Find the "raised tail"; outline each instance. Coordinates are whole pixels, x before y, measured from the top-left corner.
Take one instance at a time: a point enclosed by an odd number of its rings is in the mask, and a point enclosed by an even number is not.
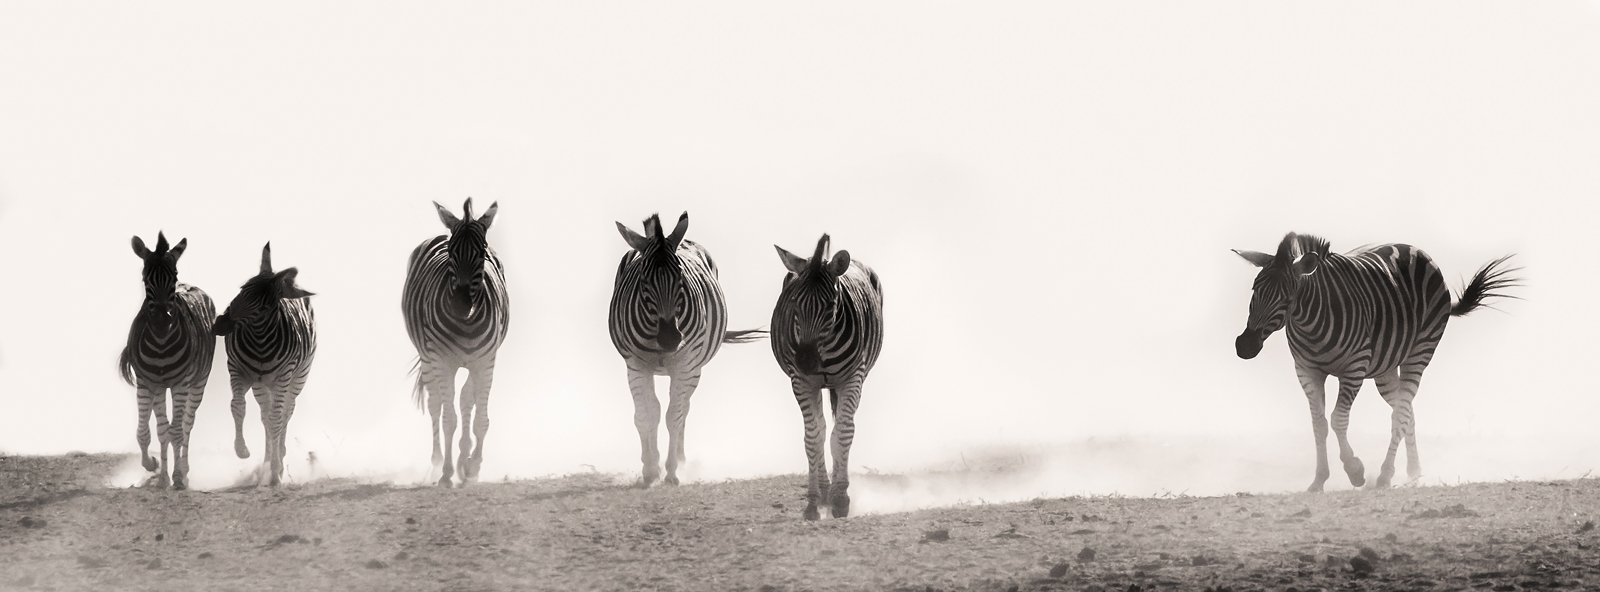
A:
[[[1497,292],[1507,288],[1522,286],[1520,278],[1508,276],[1522,268],[1500,269],[1501,265],[1513,255],[1507,255],[1483,265],[1463,290],[1457,302],[1451,310],[1451,316],[1464,316],[1484,306],[1484,301],[1489,298],[1519,298],[1515,296]]]
[[[725,332],[722,343],[727,344],[739,344],[755,342],[767,337],[769,332],[764,329],[748,329],[750,330],[729,331]]]
[[[412,398],[414,403],[418,409],[425,409],[425,387],[420,369],[420,355],[415,361],[410,373],[416,374],[417,378],[412,393]]]

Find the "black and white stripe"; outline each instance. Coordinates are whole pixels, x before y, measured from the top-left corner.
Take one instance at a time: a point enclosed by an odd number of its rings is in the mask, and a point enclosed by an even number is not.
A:
[[[1326,378],[1336,376],[1340,386],[1332,421],[1344,468],[1353,486],[1364,485],[1364,466],[1351,449],[1346,436],[1350,407],[1364,379],[1372,379],[1392,409],[1391,442],[1374,486],[1389,487],[1399,442],[1406,442],[1408,477],[1413,481],[1421,475],[1416,446],[1412,405],[1423,372],[1430,361],[1451,316],[1463,316],[1480,307],[1485,299],[1506,296],[1495,291],[1517,285],[1509,270],[1500,268],[1510,255],[1487,263],[1480,268],[1454,305],[1442,274],[1427,253],[1406,244],[1390,244],[1361,248],[1343,255],[1330,253],[1328,242],[1315,236],[1287,234],[1274,254],[1246,251],[1234,251],[1261,269],[1255,281],[1246,330],[1236,339],[1237,354],[1246,360],[1257,356],[1266,337],[1284,326],[1299,378],[1310,404],[1317,457],[1317,473],[1309,491],[1321,491],[1329,473],[1326,446],[1328,421],[1324,416]]]
[[[276,486],[282,478],[287,425],[295,409],[296,400],[306,383],[316,350],[315,321],[309,298],[313,294],[302,289],[295,282],[298,271],[292,267],[275,273],[272,268],[270,242],[262,250],[259,273],[244,284],[225,312],[215,320],[214,333],[225,337],[232,394],[231,408],[236,429],[235,448],[239,458],[248,458],[249,452],[242,435],[246,404],[244,397],[247,390],[252,391],[258,404],[266,440],[266,456],[256,474],[259,483]]]
[[[172,448],[174,464],[171,469],[171,484],[176,490],[185,488],[188,469],[188,438],[209,377],[215,344],[211,329],[214,307],[210,298],[198,288],[177,282],[177,262],[186,248],[186,238],[170,249],[163,233],[159,233],[156,248],[152,252],[137,235],[132,240],[133,251],[143,260],[144,301],[130,328],[128,341],[119,358],[119,370],[124,380],[137,387],[138,421],[137,435],[144,469],[158,472],[157,483],[164,488],[168,483],[168,447]],[[159,465],[148,453],[150,438],[148,422],[154,408],[160,451]],[[166,397],[169,388],[172,393],[172,422],[168,423]]]
[[[438,203],[434,204],[441,221],[451,232],[424,241],[411,253],[401,305],[408,334],[418,353],[417,380],[412,399],[430,413],[433,436],[433,466],[442,472],[437,483],[449,487],[457,464],[461,468],[461,484],[476,480],[482,460],[484,440],[489,424],[487,405],[494,374],[496,353],[505,338],[509,324],[509,299],[501,262],[487,243],[486,232],[497,214],[497,203],[491,205],[480,218],[473,219],[471,198],[466,199],[460,219]],[[469,373],[460,397],[460,416],[463,421],[459,462],[451,463],[451,443],[457,424],[454,378],[458,369],[465,367]]]
[[[676,469],[684,460],[684,433],[690,398],[699,383],[701,368],[713,358],[722,343],[742,343],[758,339],[765,333],[758,330],[726,332],[726,306],[712,258],[704,247],[683,238],[689,225],[686,211],[670,234],[663,233],[658,214],[644,220],[645,234],[639,235],[618,221],[617,228],[632,250],[624,254],[618,266],[608,323],[612,342],[625,361],[635,408],[635,424],[641,439],[644,486],[648,486],[660,477],[657,428],[661,420],[660,405],[655,393],[654,375],[670,376],[671,384],[666,420],[669,438],[665,483],[677,485]]]
[[[829,504],[834,518],[849,515],[848,478],[848,457],[854,434],[854,418],[864,381],[880,353],[883,336],[882,288],[876,272],[843,250],[828,259],[829,235],[822,235],[810,260],[775,247],[788,272],[771,320],[772,349],[779,366],[788,374],[804,418],[806,452],[809,464],[808,503],[803,516],[809,520],[819,519],[818,502]],[[828,425],[820,390],[828,388],[834,420],[831,447],[834,468],[831,488],[822,448]]]

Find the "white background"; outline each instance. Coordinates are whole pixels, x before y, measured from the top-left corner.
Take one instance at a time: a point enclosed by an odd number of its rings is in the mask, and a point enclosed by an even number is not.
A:
[[[290,481],[342,475],[417,483],[426,476],[430,444],[426,418],[409,403],[411,349],[398,310],[407,253],[442,229],[429,201],[501,205],[489,238],[509,271],[513,319],[494,383],[484,479],[598,471],[638,474],[638,445],[623,365],[606,336],[606,308],[623,243],[612,223],[690,212],[689,236],[716,256],[734,329],[767,325],[784,271],[771,244],[808,254],[821,232],[881,273],[887,298],[885,352],[865,388],[852,464],[862,472],[957,466],[998,446],[1053,467],[1030,493],[1280,490],[1303,488],[1312,473],[1307,413],[1281,333],[1251,362],[1234,356],[1255,270],[1228,249],[1270,250],[1288,230],[1323,234],[1339,252],[1367,243],[1406,242],[1428,250],[1457,288],[1481,263],[1513,251],[1527,281],[1517,300],[1452,321],[1416,402],[1428,481],[1576,476],[1600,465],[1596,431],[1596,205],[1600,192],[1600,11],[1594,3],[913,3],[495,5],[443,8],[411,4],[231,6],[28,3],[0,6],[0,234],[7,248],[0,297],[0,447],[12,454],[134,450],[134,395],[114,367],[143,291],[130,236],[188,238],[179,279],[208,291],[221,310],[256,269],[262,243],[313,292],[320,342],[315,366],[290,428]],[[766,343],[727,347],[706,369],[689,422],[689,478],[716,479],[804,471],[800,413]],[[218,358],[194,434],[195,483],[222,487],[256,462],[232,459],[225,353]],[[1369,384],[1357,402],[1352,433],[1372,476],[1388,439],[1388,409]],[[261,426],[252,401],[246,436],[259,455]],[[1144,451],[1121,458],[1095,443],[1114,442]]]

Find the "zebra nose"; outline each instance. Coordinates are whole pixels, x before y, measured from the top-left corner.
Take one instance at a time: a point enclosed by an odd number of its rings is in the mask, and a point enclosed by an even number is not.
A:
[[[1247,330],[1236,338],[1236,351],[1238,356],[1243,359],[1252,359],[1259,353],[1263,346],[1264,336],[1259,335],[1257,331]]]

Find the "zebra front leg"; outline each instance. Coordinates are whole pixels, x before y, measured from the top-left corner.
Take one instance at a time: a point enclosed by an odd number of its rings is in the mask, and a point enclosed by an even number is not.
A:
[[[1325,385],[1327,374],[1297,365],[1297,372],[1302,387],[1308,399],[1312,421],[1314,443],[1316,454],[1316,471],[1313,483],[1307,489],[1311,492],[1321,492],[1326,481],[1330,474],[1326,447],[1328,431],[1328,423],[1325,411]]]
[[[246,392],[250,390],[251,385],[241,376],[230,371],[230,385],[232,392],[231,410],[236,430],[235,440],[234,444],[237,457],[241,459],[249,459],[250,453],[243,437],[243,424],[246,412]]]
[[[153,405],[154,395],[151,388],[141,381],[136,390],[138,421],[136,433],[136,438],[140,446],[141,456],[141,464],[146,471],[153,472],[159,468],[157,461],[150,455],[148,449],[151,440],[149,422]]]
[[[1391,420],[1391,440],[1375,487],[1384,488],[1389,487],[1394,473],[1394,463],[1399,444],[1403,440],[1407,442],[1408,465],[1408,477],[1413,481],[1421,477],[1420,463],[1416,452],[1412,403],[1416,389],[1420,381],[1420,369],[1413,372],[1403,372],[1399,369],[1381,377],[1376,381],[1382,396],[1392,407]]]
[[[468,377],[464,382],[459,397],[459,426],[461,433],[458,445],[458,457],[455,465],[459,471],[459,483],[464,486],[468,483],[468,464],[474,447],[473,440],[474,409],[476,405],[474,392],[476,373],[469,368]]]
[[[284,470],[284,462],[286,455],[287,427],[293,415],[298,395],[303,385],[303,381],[298,383],[290,382],[277,391],[279,400],[280,415],[279,419],[275,469],[277,477],[276,481],[281,481]]]
[[[433,462],[435,467],[439,467],[441,472],[437,484],[442,487],[451,487],[454,470],[451,457],[452,453],[451,443],[457,424],[456,412],[454,408],[455,398],[454,378],[457,368],[451,367],[447,370],[441,367],[432,367],[433,372],[427,384],[427,396],[434,432]]]
[[[671,380],[666,422],[669,435],[669,444],[666,462],[666,473],[665,484],[676,485],[680,482],[676,474],[676,468],[685,461],[684,447],[686,420],[690,407],[690,400],[698,384],[701,374],[697,371],[692,374],[680,376],[675,374]]]
[[[158,388],[153,399],[154,411],[157,421],[157,437],[160,449],[160,455],[159,472],[157,476],[157,485],[164,488],[170,485],[168,474],[169,469],[168,452],[171,445],[171,438],[170,425],[168,420],[166,388]]]
[[[171,475],[173,489],[178,490],[186,489],[187,485],[189,443],[189,433],[192,428],[199,403],[203,395],[203,391],[192,391],[188,389],[172,389],[173,417],[169,430],[173,444],[173,459],[174,465]]]
[[[661,469],[658,448],[657,428],[660,422],[660,405],[655,393],[654,376],[651,371],[629,366],[628,371],[629,386],[634,400],[635,410],[634,421],[640,438],[641,448],[641,461],[643,466],[641,486],[648,487],[659,478]]]
[[[1338,442],[1341,460],[1352,486],[1359,487],[1364,486],[1364,465],[1356,456],[1348,441],[1347,432],[1351,407],[1361,387],[1362,379],[1339,377],[1340,385],[1335,408],[1332,415],[1332,426]]]
[[[803,416],[805,429],[804,442],[808,463],[808,475],[807,504],[803,515],[806,520],[819,520],[818,502],[830,490],[823,449],[827,426],[823,408],[820,378],[798,376],[792,378],[792,386]]]
[[[849,516],[850,499],[848,495],[848,459],[854,435],[854,421],[853,417],[859,402],[861,387],[861,380],[854,380],[831,392],[840,394],[834,398],[834,423],[831,444],[831,452],[834,465],[832,486],[829,490],[829,500],[832,515],[835,519]]]
[[[274,406],[270,391],[263,381],[253,383],[251,390],[258,405],[258,410],[263,428],[264,440],[264,455],[254,474],[257,486],[266,485],[276,485],[271,466],[275,455],[274,440]]]
[[[484,441],[490,424],[487,411],[489,395],[492,387],[495,365],[495,358],[491,357],[477,368],[469,370],[468,386],[474,400],[474,415],[471,422],[475,443],[470,459],[462,462],[463,479],[477,482],[483,455]]]

